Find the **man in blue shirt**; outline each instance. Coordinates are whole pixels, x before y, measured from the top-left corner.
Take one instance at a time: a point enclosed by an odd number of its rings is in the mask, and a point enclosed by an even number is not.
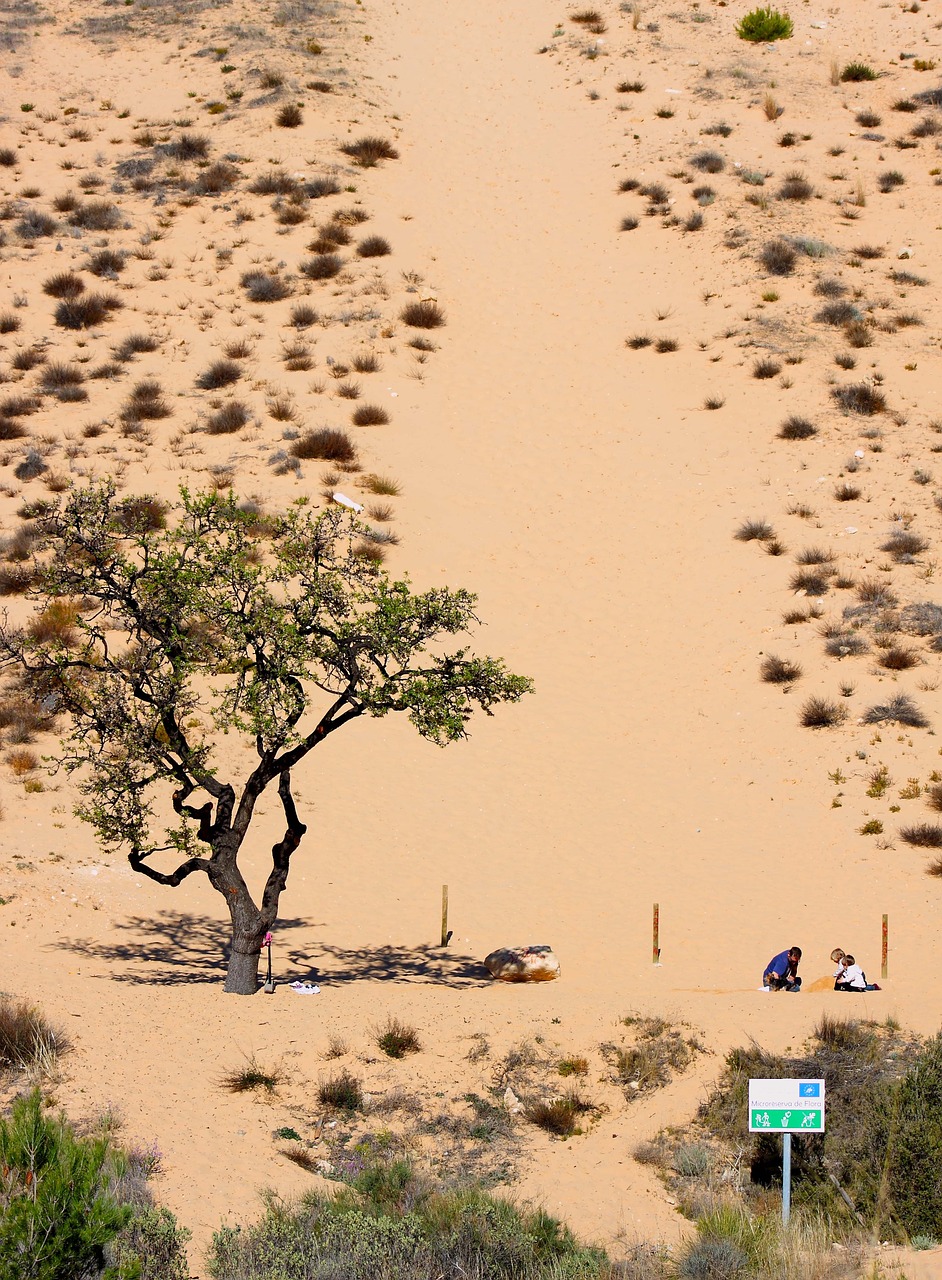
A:
[[[763,977],[763,986],[775,991],[782,990],[793,992],[800,991],[802,979],[797,975],[798,964],[801,958],[802,952],[799,947],[792,947],[775,956],[766,967]]]

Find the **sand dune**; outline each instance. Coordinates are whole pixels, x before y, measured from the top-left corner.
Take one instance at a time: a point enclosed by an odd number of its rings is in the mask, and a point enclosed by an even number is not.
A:
[[[26,992],[73,1032],[78,1046],[56,1095],[73,1111],[119,1103],[135,1136],[160,1143],[165,1171],[158,1193],[194,1231],[194,1263],[216,1225],[254,1213],[258,1187],[299,1190],[311,1177],[279,1156],[271,1131],[312,1121],[329,1037],[342,1035],[372,1094],[403,1085],[450,1100],[488,1089],[499,1056],[524,1038],[590,1057],[592,1087],[610,1110],[585,1136],[566,1144],[524,1134],[513,1181],[591,1238],[676,1236],[684,1227],[651,1173],[630,1159],[636,1142],[691,1115],[732,1044],[795,1045],[834,998],[822,990],[790,1002],[756,992],[770,953],[799,942],[810,988],[839,942],[878,973],[881,915],[891,919],[890,976],[865,1010],[929,1034],[939,1018],[923,976],[936,953],[937,882],[897,829],[934,818],[925,801],[940,761],[933,729],[861,723],[866,710],[905,692],[934,726],[939,717],[937,630],[915,635],[897,609],[854,618],[868,652],[838,659],[823,651],[871,578],[906,605],[940,604],[935,576],[939,344],[937,135],[909,136],[933,107],[896,113],[892,103],[938,89],[938,74],[913,69],[939,47],[930,13],[803,6],[790,41],[753,48],[733,33],[743,7],[645,5],[637,27],[628,9],[607,3],[599,37],[537,0],[514,6],[405,0],[264,24],[250,5],[204,6],[180,24],[161,5],[102,30],[79,5],[48,4],[56,23],[24,34],[5,71],[0,146],[15,148],[16,164],[0,170],[6,242],[0,253],[0,309],[21,322],[2,338],[0,398],[34,393],[43,371],[13,367],[25,349],[93,370],[131,333],[153,333],[159,347],[83,384],[88,401],[43,400],[3,447],[0,514],[9,534],[54,485],[115,473],[128,491],[171,496],[180,482],[228,484],[274,508],[300,495],[320,503],[327,463],[293,464],[285,432],[330,424],[353,433],[364,470],[334,476],[359,501],[372,473],[398,481],[390,568],[422,585],[466,585],[480,593],[481,645],[535,678],[537,695],[475,727],[471,741],[439,754],[392,721],[353,725],[301,779],[308,844],[297,857],[274,950],[282,978],[318,976],[320,996],[221,997],[217,895],[193,881],[171,894],[98,855],[61,776],[30,793],[7,771],[1,841],[6,990]],[[629,1104],[609,1079],[599,1048],[634,1009],[690,1023],[710,1052],[666,1090]],[[550,941],[563,962],[562,981],[533,989],[492,986],[461,975],[496,945]],[[111,321],[81,333],[56,327],[44,279],[72,268],[125,304]],[[362,210],[336,279],[314,284],[298,272],[314,228],[349,208]],[[291,1082],[268,1106],[220,1091],[218,1076],[250,1054],[284,1063]],[[369,1027],[390,1012],[416,1023],[426,1050],[406,1066],[369,1061]],[[336,194],[298,197],[303,223],[277,222],[286,202],[248,189],[275,166],[302,183],[335,178]],[[196,194],[203,166],[160,152],[183,132],[208,135],[207,159],[236,167],[230,190]],[[105,234],[72,227],[51,200],[68,190],[116,204],[121,223]],[[429,353],[411,347],[398,310],[416,296],[436,298],[448,316]],[[119,416],[134,383],[159,378],[173,415],[134,431]],[[852,347],[843,328],[820,320],[822,276],[855,308],[873,345]],[[392,418],[387,427],[352,428],[337,364]],[[209,364],[244,339],[238,384],[220,396],[194,385]],[[364,171],[338,145],[375,132],[393,140],[400,158]],[[823,596],[795,595],[796,555],[817,547],[827,554]],[[831,392],[858,381],[885,395],[888,412],[845,414]],[[239,279],[255,268],[288,280],[290,298],[253,305]],[[787,550],[777,557],[732,536],[745,519],[768,520]],[[247,425],[235,436],[207,434],[206,422],[230,397],[246,403]],[[849,714],[836,728],[801,727],[807,696],[824,695]],[[441,884],[451,890],[452,963],[433,952]],[[758,255],[780,238],[799,243],[791,275],[769,275]],[[758,678],[769,653],[801,664],[802,678],[783,688]],[[104,247],[129,255],[116,280],[94,280],[84,264]],[[54,234],[30,239],[14,228],[29,208],[57,217]],[[831,64],[870,61],[881,79],[832,84]],[[277,815],[269,802],[250,863],[259,876]],[[389,239],[390,257],[358,259],[352,245],[369,232]],[[882,550],[896,530],[919,534],[927,546],[911,555]],[[115,167],[141,157],[159,161],[137,190]],[[801,171],[815,192],[806,200],[778,198],[787,174]],[[911,670],[881,666],[881,642],[915,652]],[[12,473],[33,446],[50,470],[21,482]],[[818,427],[809,439],[779,439],[782,422],[797,415]],[[651,965],[651,908],[660,903],[662,965]],[[354,352],[376,352],[381,369],[360,376],[348,368]],[[302,126],[277,128],[276,111],[303,101]],[[625,345],[634,334],[677,341],[677,351]],[[312,368],[285,369],[285,347],[297,341]],[[487,1031],[491,1055],[469,1063],[471,1036]],[[303,303],[322,320],[300,328],[289,317]],[[665,186],[664,203],[620,185]],[[781,622],[818,605],[821,621]],[[771,378],[753,376],[760,359],[780,366]],[[298,422],[271,416],[284,397]],[[893,782],[871,796],[881,766]]]

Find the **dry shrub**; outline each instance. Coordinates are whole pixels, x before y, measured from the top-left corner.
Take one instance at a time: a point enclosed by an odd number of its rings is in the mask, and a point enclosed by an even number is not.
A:
[[[846,709],[832,700],[815,695],[807,699],[800,712],[800,723],[803,727],[816,728],[835,727],[843,723],[847,716]]]
[[[32,751],[24,747],[19,747],[8,753],[6,762],[16,778],[20,778],[32,773],[39,767],[39,757]]]
[[[430,299],[408,303],[400,313],[400,318],[403,323],[411,327],[429,330],[443,326],[446,322],[445,313],[437,303]]]
[[[4,994],[0,999],[0,1065],[7,1069],[20,1070],[52,1067],[56,1058],[71,1048],[70,1040],[61,1030],[51,1025],[36,1008],[24,1000],[15,1001]]]
[[[84,281],[75,273],[71,271],[64,271],[53,275],[43,282],[43,292],[49,296],[59,299],[73,299],[85,291]]]
[[[206,422],[206,432],[211,435],[231,434],[239,430],[251,421],[251,414],[245,405],[236,401],[229,401],[217,411],[209,416]]]
[[[63,600],[54,600],[49,602],[43,610],[31,620],[27,628],[28,635],[39,643],[69,647],[75,644],[77,637],[75,626],[80,612],[74,602]]]
[[[56,308],[54,316],[56,324],[60,327],[71,330],[80,330],[97,326],[109,319],[112,313],[123,306],[123,302],[114,295],[93,293],[71,298],[63,299]]]
[[[374,136],[364,136],[354,142],[342,145],[340,150],[351,158],[361,167],[373,167],[384,160],[398,159],[399,152],[385,139]]]
[[[387,411],[378,405],[365,404],[356,408],[352,415],[352,423],[357,426],[382,425],[386,424],[391,420]]]
[[[304,460],[318,459],[342,463],[353,462],[357,455],[356,447],[345,432],[328,428],[321,428],[307,433],[292,444],[291,452],[294,457]]]

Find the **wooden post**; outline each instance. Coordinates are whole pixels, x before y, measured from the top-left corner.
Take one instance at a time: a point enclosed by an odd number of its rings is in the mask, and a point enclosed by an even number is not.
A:
[[[888,915],[883,913],[882,922],[882,953],[881,974],[882,978],[886,979],[888,975],[887,971],[888,967]]]
[[[448,925],[448,885],[442,885],[442,905],[441,928],[441,946],[444,947],[448,945],[449,938]]]
[[[652,963],[658,966],[660,953],[659,940],[659,903],[654,903],[653,908],[652,950]]]

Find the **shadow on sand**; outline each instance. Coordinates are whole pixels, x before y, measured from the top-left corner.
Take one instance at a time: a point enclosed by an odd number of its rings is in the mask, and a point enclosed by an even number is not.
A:
[[[146,985],[177,985],[223,983],[229,952],[229,922],[183,912],[163,911],[152,917],[129,917],[112,926],[122,936],[106,941],[75,939],[54,944],[61,948],[108,965],[112,981]],[[324,944],[302,949],[290,947],[290,930],[313,927],[313,921],[288,917],[277,922],[273,951],[274,975],[279,984],[299,979],[332,986],[362,981],[421,983],[463,987],[486,985],[490,978],[482,964],[471,957],[454,954],[435,946],[386,946],[350,949]],[[263,953],[259,972],[264,975],[266,958]]]

